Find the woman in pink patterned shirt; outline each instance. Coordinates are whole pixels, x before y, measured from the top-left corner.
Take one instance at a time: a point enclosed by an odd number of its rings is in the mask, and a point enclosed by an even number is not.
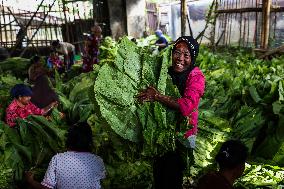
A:
[[[172,50],[172,65],[169,69],[169,74],[171,77],[173,82],[177,87],[182,97],[178,99],[168,96],[162,94],[153,87],[149,87],[138,95],[139,100],[143,102],[148,101],[152,102],[156,101],[161,103],[168,107],[179,111],[181,115],[187,119],[187,125],[178,124],[176,127],[177,132],[181,133],[183,137],[176,137],[188,148],[193,149],[195,146],[195,140],[197,132],[198,114],[198,107],[200,99],[203,96],[205,87],[205,77],[199,68],[194,65],[199,51],[199,46],[196,40],[190,36],[182,36],[176,40]],[[177,149],[171,152],[167,152],[164,156],[156,158],[154,162],[154,172],[155,188],[182,188],[182,173],[185,167],[181,153],[183,153],[182,147],[177,140]]]
[[[6,122],[10,127],[14,127],[16,125],[15,120],[16,118],[20,118],[24,119],[30,115],[44,115],[54,107],[57,103],[58,102],[53,102],[46,107],[42,109],[39,108],[32,103],[30,101],[32,93],[31,89],[25,85],[23,84],[17,84],[12,88],[11,93],[11,94],[14,98],[14,99],[11,103],[6,110]]]

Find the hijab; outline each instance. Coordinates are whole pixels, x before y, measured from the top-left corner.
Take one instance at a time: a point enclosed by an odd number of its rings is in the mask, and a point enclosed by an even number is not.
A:
[[[191,36],[181,36],[183,37],[179,37],[175,42],[173,46],[172,53],[175,51],[177,45],[182,42],[185,42],[190,52],[191,58],[191,63],[188,69],[178,73],[174,71],[172,66],[170,67],[168,72],[169,74],[172,78],[173,83],[176,85],[179,90],[180,94],[183,95],[186,86],[186,82],[189,74],[194,68],[195,66],[195,62],[198,55],[199,49],[199,45],[197,41]]]

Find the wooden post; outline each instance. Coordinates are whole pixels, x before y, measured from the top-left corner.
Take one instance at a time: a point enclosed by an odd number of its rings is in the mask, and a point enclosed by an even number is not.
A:
[[[181,0],[181,36],[184,36],[185,35],[186,25],[186,11],[187,7],[186,0]]]
[[[20,57],[22,57],[26,51],[28,46],[30,45],[28,44],[31,44],[33,39],[36,35],[37,33],[44,23],[46,19],[46,18],[50,12],[56,1],[57,0],[54,0],[52,4],[50,6],[49,4],[49,9],[47,11],[39,24],[40,25],[37,25],[36,29],[32,36],[31,37],[27,42],[27,44],[25,48],[23,50],[20,55]]]
[[[70,42],[69,31],[68,23],[67,19],[66,10],[67,12],[66,5],[66,1],[64,0],[62,0],[63,10],[65,24],[65,28],[66,40],[68,42]]]
[[[8,45],[8,38],[7,31],[6,18],[6,14],[4,9],[5,9],[4,5],[3,4],[3,0],[2,2],[2,8],[3,6],[2,12],[4,24],[5,39],[5,47],[9,46]]]
[[[262,9],[262,24],[261,41],[261,48],[266,49],[268,48],[269,30],[270,20],[270,13],[271,1],[273,0],[263,0]]]
[[[1,15],[0,13],[0,38],[1,42],[3,42],[2,29],[2,24],[1,19],[2,21]],[[3,8],[0,4],[0,10]],[[4,25],[5,27],[5,22]]]
[[[186,11],[187,15],[188,27],[189,25],[190,36],[194,37],[193,36],[193,33],[190,22],[189,13],[187,8]]]

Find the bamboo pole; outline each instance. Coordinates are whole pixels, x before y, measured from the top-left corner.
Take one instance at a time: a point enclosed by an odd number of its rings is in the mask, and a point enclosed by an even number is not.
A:
[[[231,40],[232,26],[233,18],[232,20],[233,16],[232,18],[233,14],[231,12],[229,19],[229,29],[228,42],[229,46],[231,44]],[[230,9],[234,8],[233,7],[233,1],[231,0],[230,3]]]
[[[49,26],[49,31],[50,33],[49,44],[50,42],[53,38],[54,27],[54,23],[53,23],[51,18],[53,17],[49,16],[49,24],[48,22]]]
[[[67,42],[70,42],[69,31],[68,23],[67,19],[66,10],[67,12],[66,7],[66,1],[64,0],[62,0],[63,10],[64,16],[65,26],[65,30]]]
[[[271,1],[273,0],[263,0],[262,9],[263,9],[262,14],[262,25],[261,42],[261,48],[267,49],[268,47],[269,32],[270,18],[270,13]]]
[[[247,48],[249,43],[249,39],[250,31],[249,33],[250,29],[250,12],[248,12],[247,14],[246,12],[247,20],[247,29],[246,42],[246,46]],[[246,7],[250,7],[251,0],[247,2]]]
[[[186,9],[187,5],[186,4],[186,0],[181,0],[181,36],[184,36],[185,35],[186,27],[185,28],[186,24]]]
[[[7,29],[5,25],[4,29],[5,35],[5,46],[6,48],[8,43],[7,40],[8,40]],[[5,16],[6,18],[5,12],[4,8],[5,10],[5,8],[3,4],[3,0],[2,1],[2,7],[3,7],[2,11],[4,24],[6,24],[6,19]]]
[[[58,39],[58,28],[57,17],[55,20],[55,29],[54,27],[56,39]]]
[[[3,42],[2,29],[2,22],[1,13],[0,16],[0,38],[1,42]],[[0,10],[2,8],[1,4],[0,6]],[[4,22],[4,24],[5,24],[5,23]]]
[[[227,26],[228,27],[227,21],[228,23],[228,14],[225,14],[225,24],[224,22],[225,33],[224,37],[225,41],[225,46],[227,46],[228,35],[229,35],[227,28],[228,30]],[[228,9],[228,2],[226,1],[225,0],[224,5],[225,9]]]
[[[38,6],[37,5],[37,9],[32,16],[29,21],[24,27],[23,29],[25,33],[27,33],[27,29],[31,24],[34,18],[38,12],[44,1],[45,0],[42,0]],[[13,54],[16,49],[17,46],[21,43],[25,36],[21,35],[23,36],[21,36],[18,38],[14,47],[14,49],[13,49],[11,54]],[[25,15],[25,21],[26,19],[26,13]]]
[[[47,29],[46,23],[42,26],[44,27],[45,39],[45,46],[48,46],[47,42],[48,38]],[[46,6],[44,6],[43,9],[44,15],[49,14],[47,13],[46,12]]]
[[[9,24],[10,32],[10,40],[12,43],[13,40],[13,35],[14,37],[13,33],[13,30],[12,25],[13,24]],[[9,21],[9,23],[11,23],[11,14],[8,15]]]
[[[35,31],[31,37],[27,42],[27,45],[22,52],[21,51],[20,57],[22,57],[27,49],[27,48],[32,41],[34,37],[35,37],[37,33],[44,23],[46,18],[51,10],[51,9],[54,5],[56,1],[57,0],[54,0],[52,4],[48,6],[50,7],[49,8],[48,10],[41,21],[41,22],[37,27]]]
[[[190,34],[190,36],[194,37],[193,36],[193,32],[191,27],[190,20],[189,15],[190,17],[188,10],[188,8],[186,8],[187,18],[189,28]]]
[[[255,48],[257,48],[258,42],[258,12],[255,12],[255,31],[254,36],[255,44]],[[258,8],[258,0],[255,0],[256,4],[255,5],[256,8]]]
[[[277,18],[277,14],[278,13],[274,12],[274,21],[273,25],[274,23],[274,29],[273,27],[274,36],[273,34],[274,40],[276,36],[276,32]]]

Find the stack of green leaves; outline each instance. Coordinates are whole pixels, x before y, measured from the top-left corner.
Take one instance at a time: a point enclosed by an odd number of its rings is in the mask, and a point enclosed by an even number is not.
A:
[[[239,184],[243,184],[245,188],[254,188],[258,186],[280,184],[283,168],[274,169],[271,165],[284,166],[284,156],[283,145],[284,141],[283,132],[283,120],[284,116],[283,111],[283,78],[284,74],[283,57],[267,61],[259,60],[250,54],[246,54],[242,52],[233,59],[230,53],[214,54],[204,49],[201,52],[197,62],[205,74],[206,78],[206,92],[200,104],[199,128],[199,133],[197,139],[197,147],[194,153],[196,162],[192,169],[194,174],[199,174],[209,167],[214,164],[214,158],[220,144],[224,141],[230,139],[241,139],[249,148],[251,165],[247,167],[247,172]],[[255,175],[255,180],[250,172],[255,171],[255,163],[264,165],[267,171],[259,171],[259,175]],[[271,173],[268,179],[263,179],[263,182],[256,181],[261,177],[266,178],[269,171]]]
[[[149,156],[157,155],[174,148],[174,144],[175,112],[167,109],[159,103],[149,103],[139,104],[136,97],[139,93],[148,86],[155,86],[162,94],[166,94],[177,97],[178,93],[168,76],[167,72],[170,64],[170,48],[163,52],[160,56],[152,56],[126,38],[123,38],[119,44],[117,55],[115,61],[103,65],[100,69],[94,87],[94,98],[98,106],[96,110],[101,119],[105,120],[103,127],[109,126],[116,133],[123,138],[136,143],[142,144],[142,154]]]
[[[10,73],[16,76],[17,77],[23,78],[27,76],[28,74],[28,69],[31,64],[29,59],[18,57],[12,57],[0,62],[0,72],[5,73]]]
[[[59,128],[53,121],[49,121],[45,118],[41,116],[30,116],[26,119],[17,119],[17,124],[16,128],[11,128],[3,122],[0,122],[0,161],[4,163],[1,165],[4,170],[1,170],[1,173],[10,176],[7,180],[7,182],[11,182],[19,181],[22,179],[24,171],[36,169],[48,163],[53,154],[63,149],[63,143],[65,136],[65,129]]]

